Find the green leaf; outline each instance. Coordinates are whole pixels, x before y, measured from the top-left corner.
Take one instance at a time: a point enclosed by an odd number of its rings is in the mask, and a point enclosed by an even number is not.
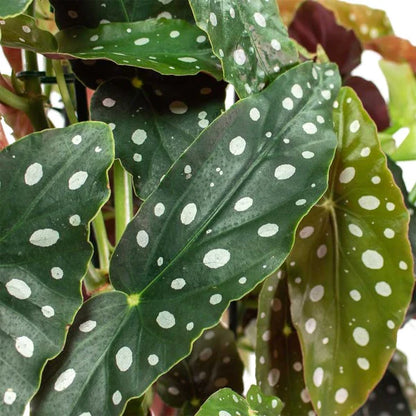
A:
[[[286,404],[281,415],[307,415],[312,409],[308,392],[305,386],[303,375],[302,355],[298,335],[291,321],[288,289],[287,274],[285,269],[281,269],[278,273],[271,275],[264,283],[259,298],[257,325],[256,360],[256,380],[264,393],[278,396]]]
[[[194,409],[193,414],[208,397],[220,388],[227,387],[239,393],[243,392],[243,373],[244,367],[237,350],[234,334],[220,324],[205,332],[193,345],[192,353],[159,379],[157,385],[158,393],[165,403],[172,407],[182,407],[186,405]]]
[[[54,6],[56,19],[58,25],[61,29],[73,26],[83,26],[92,28],[97,27],[100,23],[119,22],[133,22],[150,18],[183,19],[193,22],[193,16],[187,0],[140,1],[140,5],[136,0],[121,0],[117,1],[105,0],[91,0],[86,1],[68,0],[64,1],[58,0],[51,0],[51,4]]]
[[[125,79],[114,80],[102,85],[93,96],[91,107],[91,118],[111,123],[116,145],[116,156],[120,158],[125,168],[132,174],[137,195],[144,199],[157,187],[161,178],[171,166],[209,123],[219,115],[224,105],[225,95],[224,84],[216,82],[213,78],[202,74],[195,77],[164,77],[143,71],[143,77],[131,80]],[[193,176],[188,167],[185,172],[189,179]]]
[[[59,45],[58,52],[84,59],[108,59],[118,64],[151,69],[166,75],[193,75],[202,71],[210,73],[218,79],[222,77],[220,64],[212,54],[210,45],[202,31],[184,20],[150,19],[145,21],[102,24],[94,29],[79,27],[67,28],[56,35]]]
[[[340,81],[334,66],[305,63],[284,73],[262,93],[240,101],[212,123],[174,164],[158,187],[142,205],[136,217],[128,226],[112,258],[109,274],[114,287],[128,294],[122,313],[108,324],[115,337],[95,336],[82,342],[93,346],[83,348],[78,337],[69,338],[64,360],[51,374],[38,401],[41,416],[52,415],[59,408],[61,413],[68,414],[81,410],[73,397],[90,397],[91,409],[100,408],[99,415],[118,415],[122,404],[133,395],[141,395],[155,379],[189,354],[191,345],[204,329],[216,324],[230,301],[243,296],[281,265],[291,248],[294,231],[299,221],[322,195],[327,186],[327,176],[336,141],[332,128],[332,99],[321,99],[323,91],[337,92]],[[54,390],[52,384],[69,365],[81,374],[78,382],[73,384],[65,396]],[[130,355],[135,364],[127,371],[119,371],[116,364],[120,354],[124,363]],[[116,407],[110,404],[105,393],[122,391],[122,400]],[[184,168],[190,165],[194,176],[187,180]],[[112,294],[120,306],[124,303],[121,294]],[[91,353],[103,358],[91,367],[85,363],[96,363]],[[109,304],[111,299],[94,301]],[[270,193],[277,196],[271,200]]]
[[[27,8],[32,2],[34,0],[17,0],[13,1],[7,0],[0,0],[0,18],[5,18],[14,17],[24,12]]]
[[[405,63],[398,64],[388,61],[380,60],[380,66],[386,78],[389,89],[389,112],[393,124],[399,127],[407,127],[410,131],[405,139],[395,152],[390,155],[394,160],[412,160],[416,159],[416,81],[412,69],[409,64]],[[402,87],[406,84],[406,88]]]
[[[294,44],[288,37],[287,31],[280,17],[275,1],[264,2],[260,0],[253,0],[249,2],[236,0],[216,1],[190,0],[198,26],[208,34],[212,44],[214,52],[222,61],[224,72],[224,79],[233,84],[238,94],[242,98],[261,90],[274,79],[280,70],[293,64],[299,60]]]
[[[304,360],[305,380],[315,409],[320,414],[350,414],[365,402],[367,394],[381,378],[395,348],[397,332],[402,322],[411,297],[413,282],[413,261],[407,236],[408,214],[400,191],[395,184],[378,141],[375,125],[363,109],[359,100],[351,89],[346,88],[341,91],[334,114],[335,126],[338,133],[338,150],[330,175],[330,186],[325,196],[300,224],[295,245],[288,259],[288,267],[292,317],[300,337]]]
[[[56,51],[57,43],[53,35],[49,32],[42,30],[37,27],[35,18],[25,15],[18,15],[20,16],[4,20],[0,20],[0,45],[16,48],[20,48],[42,53],[43,52],[51,52]]]
[[[80,281],[85,272],[93,249],[88,242],[88,224],[109,196],[107,185],[107,171],[113,159],[113,146],[109,127],[102,123],[89,122],[62,129],[56,129],[32,134],[4,149],[0,154],[0,277],[2,289],[0,294],[1,316],[0,346],[2,353],[2,370],[0,380],[0,391],[3,399],[0,405],[0,414],[5,415],[22,414],[25,405],[38,387],[40,373],[46,361],[57,354],[62,347],[66,333],[66,326],[71,323],[74,313],[81,304]]]
[[[264,395],[258,386],[252,385],[247,394],[247,400],[246,400],[232,390],[227,388],[221,389],[211,396],[203,405],[196,415],[197,416],[214,416],[212,415],[227,416],[235,415],[244,416],[250,416],[254,415],[265,416],[279,416],[283,406],[282,402],[277,397]]]

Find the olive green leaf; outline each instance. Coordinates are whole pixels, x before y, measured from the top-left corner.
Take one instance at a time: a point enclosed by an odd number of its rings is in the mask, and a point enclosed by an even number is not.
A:
[[[151,383],[189,353],[193,341],[198,338],[203,330],[216,324],[231,300],[241,298],[281,265],[291,248],[294,231],[300,220],[321,197],[327,186],[327,175],[336,144],[336,139],[332,127],[332,102],[341,82],[333,64],[318,65],[308,62],[283,73],[263,92],[238,102],[208,126],[169,170],[157,189],[145,200],[133,221],[129,224],[112,257],[110,268],[110,278],[115,289],[124,291],[128,297],[119,293],[95,297],[86,310],[80,309],[80,319],[97,320],[101,312],[99,305],[115,305],[115,309],[105,326],[112,335],[108,337],[92,332],[82,336],[76,331],[70,336],[63,355],[48,374],[41,394],[36,403],[42,416],[52,415],[59,409],[64,414],[87,412],[103,415],[117,415],[127,399],[144,393]],[[52,386],[69,367],[79,376],[62,394]],[[122,399],[118,394],[115,405],[110,396],[116,391],[121,392]],[[185,176],[190,166],[192,178]],[[270,192],[277,197],[270,199]]]
[[[94,95],[91,104],[91,118],[109,123],[113,130],[116,146],[116,157],[120,158],[125,168],[132,174],[137,195],[144,199],[157,187],[161,178],[171,166],[209,123],[219,115],[224,106],[225,96],[225,85],[204,74],[192,77],[164,77],[148,72],[142,72],[142,78],[114,80],[101,85]],[[192,172],[187,168],[185,173],[188,178],[192,178]]]
[[[381,60],[380,66],[386,78],[389,89],[389,111],[391,119],[397,130],[405,127],[409,129],[408,135],[395,152],[390,155],[392,159],[397,161],[404,160],[412,160],[416,159],[416,81],[412,69],[408,63],[397,63]],[[406,84],[406,88],[402,87]]]
[[[278,396],[286,404],[281,415],[307,415],[312,409],[308,392],[305,386],[303,375],[302,355],[298,335],[291,321],[286,268],[282,268],[279,272],[272,275],[264,282],[259,298],[257,325],[256,364],[256,375],[257,383],[264,393]]]
[[[202,29],[208,34],[212,44],[214,53],[222,61],[224,72],[224,79],[233,84],[238,94],[242,98],[261,90],[275,78],[280,70],[288,66],[294,65],[298,60],[298,55],[294,44],[288,37],[287,30],[280,18],[277,6],[275,1],[252,0],[248,2],[236,0],[228,0],[219,2],[215,0],[190,0],[197,24]]]
[[[219,390],[206,401],[196,415],[197,416],[211,416],[215,415],[224,416],[232,416],[236,415],[241,416],[250,416],[254,415],[265,416],[280,416],[283,406],[282,402],[276,397],[264,395],[258,386],[252,385],[247,394],[247,399],[245,399],[230,389],[226,388]]]
[[[157,392],[166,404],[172,407],[186,407],[190,409],[190,413],[194,414],[205,400],[220,388],[227,387],[238,393],[243,392],[243,373],[244,367],[237,350],[234,334],[220,324],[215,327],[204,332],[202,336],[194,343],[191,354],[159,379],[157,383]]]
[[[5,18],[14,17],[24,12],[27,8],[32,2],[34,0],[17,0],[13,1],[7,0],[0,0],[0,18]]]
[[[0,322],[0,347],[2,354],[0,385],[0,415],[18,415],[23,413],[24,407],[38,387],[40,373],[46,361],[57,354],[62,347],[66,333],[66,326],[71,323],[74,314],[81,304],[80,281],[84,274],[92,254],[92,248],[88,241],[88,224],[109,196],[107,185],[107,172],[113,160],[113,146],[110,129],[103,123],[89,122],[74,125],[64,129],[56,129],[32,134],[5,148],[0,154],[0,279],[1,283],[0,300],[1,309]]]
[[[386,164],[386,159],[380,148],[374,123],[365,112],[358,98],[350,88],[341,90],[334,114],[335,128],[338,133],[338,150],[330,175],[330,186],[325,196],[300,224],[295,245],[288,259],[289,287],[292,317],[300,337],[304,360],[305,379],[315,410],[320,414],[350,414],[363,404],[369,391],[374,387],[383,374],[395,348],[397,332],[402,322],[412,294],[413,278],[413,261],[407,236],[408,214],[401,195]]]

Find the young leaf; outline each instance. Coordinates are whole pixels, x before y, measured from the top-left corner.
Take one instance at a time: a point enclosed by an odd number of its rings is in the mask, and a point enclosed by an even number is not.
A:
[[[260,0],[253,0],[249,2],[234,0],[219,1],[190,0],[197,24],[202,29],[208,34],[212,44],[214,53],[223,61],[224,79],[233,84],[238,94],[242,98],[261,90],[275,78],[277,74],[282,68],[293,65],[299,59],[293,42],[289,39],[287,31],[280,18],[277,6],[275,1],[264,2]]]
[[[258,415],[265,416],[279,416],[283,406],[282,402],[277,397],[264,395],[258,386],[252,385],[247,394],[247,399],[245,399],[230,389],[226,388],[219,390],[206,401],[196,415],[197,416],[211,416],[215,415],[224,416],[229,416],[233,415],[246,416]]]
[[[220,388],[227,387],[238,393],[243,392],[243,373],[244,367],[237,350],[234,334],[220,324],[205,332],[193,345],[192,353],[159,379],[157,385],[158,393],[165,403],[172,407],[179,407],[188,406],[195,413],[203,402]]]
[[[202,71],[210,73],[218,79],[222,77],[221,68],[218,60],[214,57],[209,43],[201,30],[183,20],[149,19],[145,21],[103,24],[93,29],[89,29],[82,27],[74,27],[63,30],[56,35],[59,47],[59,52],[83,59],[108,59],[118,64],[152,69],[165,75],[193,75]]]
[[[0,0],[0,18],[7,18],[14,17],[24,12],[27,8],[32,2],[32,0],[17,0],[13,1],[7,0]]]
[[[0,154],[0,190],[1,196],[0,219],[0,275],[1,285],[0,302],[2,309],[0,344],[2,355],[2,370],[0,378],[0,391],[3,399],[0,405],[0,414],[5,415],[22,414],[25,405],[38,387],[40,373],[46,361],[57,354],[62,347],[66,332],[66,326],[71,323],[74,314],[81,303],[80,282],[93,251],[88,241],[88,224],[108,197],[107,180],[107,171],[113,159],[113,147],[110,129],[104,123],[89,122],[62,129],[56,129],[32,134],[4,149]]]
[[[264,283],[259,298],[257,325],[256,360],[256,375],[257,383],[264,393],[278,396],[285,405],[281,415],[306,415],[313,410],[303,377],[302,355],[298,335],[291,321],[286,269],[281,269],[278,273],[271,275]]]
[[[325,196],[300,224],[295,245],[288,260],[289,283],[292,317],[300,337],[304,360],[305,380],[315,409],[320,414],[350,414],[365,401],[367,394],[381,378],[394,350],[397,332],[402,322],[411,297],[413,282],[413,261],[407,236],[408,216],[400,190],[396,187],[378,142],[375,126],[364,110],[355,93],[346,87],[340,94],[334,115],[336,129],[338,133],[338,150],[330,175],[330,186]]]
[[[138,214],[127,228],[112,258],[110,276],[114,287],[128,294],[124,312],[111,325],[116,338],[97,337],[90,340],[69,337],[63,361],[52,372],[37,403],[43,415],[53,414],[54,409],[69,414],[83,411],[73,397],[90,397],[89,402],[99,415],[118,415],[120,408],[131,395],[141,395],[155,379],[188,354],[192,343],[204,329],[216,324],[232,299],[240,298],[281,265],[291,248],[294,230],[300,220],[326,190],[328,171],[336,143],[332,127],[332,96],[336,93],[340,82],[334,66],[305,63],[284,73],[262,93],[240,101],[211,124],[175,163],[157,188],[141,206]],[[80,375],[79,382],[71,384],[65,396],[54,390],[52,385],[69,364]],[[105,391],[122,391],[122,399],[116,406],[109,404]],[[101,358],[94,367],[88,366],[92,347]],[[184,170],[189,164],[193,178],[187,179]],[[118,376],[106,377],[114,371]],[[91,348],[82,347],[91,343]]]
[[[161,178],[171,166],[209,123],[219,115],[224,105],[225,95],[225,85],[217,82],[213,78],[203,74],[192,77],[163,77],[153,73],[143,71],[140,78],[114,80],[102,85],[94,95],[91,104],[91,118],[109,123],[112,127],[116,145],[116,157],[120,158],[125,168],[132,174],[137,195],[144,199],[157,187]],[[184,170],[188,178],[192,177],[192,172],[188,168]]]

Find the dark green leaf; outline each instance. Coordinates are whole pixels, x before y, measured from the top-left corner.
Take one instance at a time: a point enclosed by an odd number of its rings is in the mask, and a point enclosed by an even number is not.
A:
[[[142,205],[135,219],[130,223],[113,256],[110,271],[113,287],[130,294],[122,315],[111,323],[116,340],[102,336],[81,342],[77,337],[69,341],[65,358],[49,377],[52,381],[44,384],[44,392],[38,401],[42,416],[52,415],[58,407],[64,415],[81,410],[73,397],[90,397],[91,409],[99,407],[99,415],[117,415],[122,404],[133,395],[141,395],[155,379],[188,354],[192,343],[204,329],[216,325],[231,299],[240,298],[281,265],[291,248],[294,230],[300,220],[323,193],[327,186],[327,176],[336,141],[332,128],[332,100],[327,94],[336,94],[340,81],[334,66],[305,63],[284,73],[262,93],[240,101],[211,124],[175,163],[158,187]],[[51,384],[68,366],[83,374],[79,383],[74,383],[66,396],[54,391]],[[117,352],[123,347],[121,357],[131,357],[135,364],[127,374],[116,367]],[[118,406],[109,405],[106,392],[122,391],[122,399]],[[91,368],[86,362],[93,362],[92,353],[104,358]],[[190,165],[193,177],[187,180],[184,169]],[[92,348],[85,348],[78,343],[91,343]],[[105,376],[111,371],[118,375]],[[121,295],[113,295],[121,302]],[[277,196],[271,200],[270,193]]]
[[[212,394],[220,388],[228,387],[240,394],[243,390],[243,371],[244,367],[238,353],[233,333],[225,328],[220,324],[204,333],[193,345],[192,353],[159,379],[157,385],[157,391],[166,404],[172,407],[182,407],[187,404],[194,408],[196,412],[201,404]]]
[[[143,78],[113,80],[102,85],[93,96],[91,107],[91,117],[111,124],[116,144],[116,157],[120,158],[125,168],[132,174],[137,194],[142,198],[146,198],[158,185],[161,178],[171,166],[209,123],[219,115],[224,105],[225,95],[225,84],[216,82],[213,78],[202,74],[195,77],[163,77],[153,73],[143,72]],[[189,179],[193,175],[187,168],[185,173]]]
[[[281,269],[278,273],[272,275],[264,283],[259,298],[259,303],[257,323],[256,362],[256,378],[258,384],[266,394],[277,395],[285,404],[282,415],[307,415],[312,409],[308,392],[305,386],[303,375],[302,355],[298,335],[291,321],[287,277],[285,269]]]
[[[24,12],[27,8],[32,2],[32,0],[17,0],[13,1],[7,0],[0,0],[0,18],[5,18],[14,17]]]
[[[280,70],[298,61],[298,56],[294,44],[288,37],[287,30],[282,22],[275,1],[264,2],[260,0],[243,1],[237,0],[225,0],[220,2],[215,0],[190,0],[198,26],[208,34],[213,46],[214,53],[221,59],[224,70],[224,78],[232,84],[241,98],[261,90],[274,79]]]
[[[381,378],[395,348],[397,332],[402,322],[411,297],[413,282],[413,261],[407,236],[408,214],[400,191],[395,185],[378,141],[375,125],[366,113],[354,92],[346,87],[340,94],[334,115],[339,145],[330,176],[330,187],[325,196],[300,224],[296,242],[288,261],[292,318],[300,336],[304,360],[305,380],[314,406],[319,414],[350,414],[365,402],[367,394]]]
[[[1,317],[0,348],[2,352],[2,368],[0,380],[0,391],[3,398],[0,407],[0,415],[17,415],[22,413],[24,407],[37,388],[41,370],[47,359],[56,355],[62,347],[66,333],[66,326],[71,323],[74,314],[81,303],[80,284],[93,250],[88,242],[88,224],[109,195],[106,172],[113,160],[113,146],[109,127],[102,123],[90,122],[75,125],[64,129],[56,129],[32,134],[8,147],[0,153],[0,277],[2,289],[0,293]]]
[[[204,404],[196,415],[197,416],[212,416],[216,415],[221,416],[232,416],[236,415],[241,416],[250,416],[254,415],[265,416],[279,416],[283,406],[282,402],[277,397],[264,395],[258,386],[252,385],[248,392],[246,400],[232,390],[227,388],[221,389],[211,396]]]

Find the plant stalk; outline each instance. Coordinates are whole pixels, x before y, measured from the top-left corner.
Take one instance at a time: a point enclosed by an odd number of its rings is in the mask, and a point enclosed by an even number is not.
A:
[[[92,225],[96,241],[99,260],[99,264],[100,268],[104,273],[109,273],[110,246],[107,235],[104,219],[102,212],[103,211],[99,211],[96,217],[92,223]]]

